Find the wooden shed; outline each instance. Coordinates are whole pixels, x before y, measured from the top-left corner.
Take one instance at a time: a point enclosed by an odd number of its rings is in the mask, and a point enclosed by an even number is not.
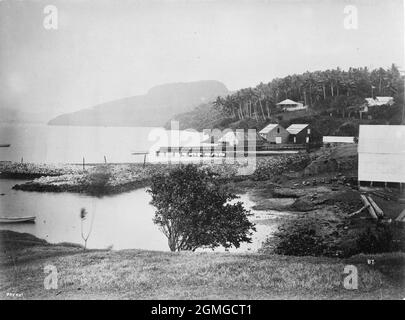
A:
[[[230,130],[223,134],[223,136],[218,139],[218,142],[227,145],[237,147],[242,147],[247,148],[249,145],[254,146],[260,146],[265,143],[265,139],[255,132],[255,130],[250,130],[246,131],[242,130]]]
[[[280,125],[276,123],[274,124],[269,124],[259,132],[259,135],[265,139],[270,143],[283,144],[288,142],[289,133],[285,128]]]
[[[311,130],[309,124],[291,124],[286,130],[288,131],[289,135],[289,142],[292,143],[303,144],[308,143],[310,142]]]

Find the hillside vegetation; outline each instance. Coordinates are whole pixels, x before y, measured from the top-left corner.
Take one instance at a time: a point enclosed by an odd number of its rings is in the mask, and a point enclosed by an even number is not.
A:
[[[400,124],[401,120],[404,101],[404,78],[394,64],[389,69],[380,68],[371,71],[366,68],[351,68],[345,72],[339,68],[331,70],[310,72],[274,79],[267,84],[261,83],[253,88],[245,88],[223,97],[219,97],[210,104],[201,105],[193,110],[186,113],[179,114],[173,118],[179,120],[181,129],[194,128],[199,130],[213,128],[255,128],[259,130],[270,122],[278,122],[285,126],[295,123],[310,123],[315,130],[322,135],[358,135],[358,123],[383,124]],[[375,108],[369,112],[367,119],[359,119],[359,108],[365,104],[364,97],[391,96],[395,101],[394,105]],[[285,99],[291,99],[295,101],[300,101],[309,107],[307,111],[281,112],[276,104]]]

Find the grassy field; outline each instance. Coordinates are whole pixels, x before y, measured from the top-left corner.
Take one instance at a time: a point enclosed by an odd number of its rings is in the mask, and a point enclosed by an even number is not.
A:
[[[30,235],[1,231],[0,299],[158,299],[362,299],[403,299],[405,295],[404,268],[405,262],[405,254],[395,253],[370,256],[360,255],[345,260],[341,259],[306,257],[297,257],[257,254],[206,253],[177,253],[136,250],[108,251],[85,251],[78,246],[62,245],[51,245]],[[355,265],[358,270],[358,290],[348,290],[343,287],[344,269],[347,264]],[[58,290],[44,290],[45,265],[54,265],[58,272]],[[374,259],[374,265],[367,264],[367,259]]]

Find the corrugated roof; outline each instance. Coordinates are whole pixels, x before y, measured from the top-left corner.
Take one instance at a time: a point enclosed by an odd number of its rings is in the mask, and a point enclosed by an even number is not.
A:
[[[405,154],[405,125],[360,125],[359,134],[359,143],[358,152],[361,153],[392,154]]]
[[[393,101],[393,98],[388,96],[378,96],[377,95],[376,100],[382,103],[387,103],[391,101],[392,99]]]
[[[298,104],[298,103],[292,100],[288,99],[282,101],[278,103],[276,104],[278,105],[294,105]]]
[[[259,133],[264,134],[266,134],[270,132],[278,126],[278,124],[270,124],[268,125],[259,132]]]
[[[375,104],[375,100],[372,98],[365,98],[366,102],[370,105],[374,105]]]
[[[218,139],[218,142],[227,142],[233,144],[237,144],[244,141],[251,140],[256,140],[256,142],[265,141],[265,139],[257,134],[258,133],[250,134],[250,132],[237,130],[236,132],[233,131],[229,131],[222,136],[222,137]]]
[[[379,106],[387,104],[394,100],[392,99],[394,98],[387,96],[377,96],[375,99],[371,98],[365,98],[365,99],[369,106]]]
[[[286,130],[291,134],[296,134],[300,132],[306,128],[307,126],[308,128],[308,124],[293,124],[289,126]]]

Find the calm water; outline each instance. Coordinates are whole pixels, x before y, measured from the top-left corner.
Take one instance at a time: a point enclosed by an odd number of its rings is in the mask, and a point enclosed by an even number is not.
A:
[[[0,201],[0,216],[9,217],[36,216],[36,224],[0,224],[0,228],[29,233],[53,243],[63,242],[82,243],[81,234],[81,222],[79,216],[80,209],[85,208],[89,213],[84,230],[89,228],[90,221],[94,218],[92,233],[88,241],[88,248],[106,248],[111,246],[115,249],[137,248],[151,250],[168,250],[167,240],[152,221],[155,209],[149,204],[150,196],[142,189],[123,194],[99,198],[71,193],[42,193],[11,190],[13,184],[22,183],[22,180],[12,180],[0,179]],[[81,163],[84,156],[87,163],[103,163],[105,155],[109,163],[132,162],[143,161],[143,156],[135,156],[130,153],[157,149],[160,145],[167,146],[170,139],[178,138],[181,145],[196,145],[202,138],[200,134],[184,131],[169,132],[159,128],[113,127],[82,127],[31,125],[1,125],[0,126],[0,144],[11,144],[10,148],[0,148],[0,161],[19,161],[24,157],[24,162],[41,163]],[[256,251],[269,233],[275,229],[274,225],[261,224],[263,212],[255,214],[257,232],[254,235],[252,244],[243,245],[237,251]],[[244,203],[247,210],[253,205],[246,195],[241,198]],[[150,156],[149,161],[153,161]]]
[[[84,229],[86,231],[93,215],[93,228],[88,243],[88,248],[106,248],[111,246],[115,249],[127,249],[132,248],[168,251],[167,240],[152,221],[154,213],[154,207],[149,204],[150,196],[142,189],[137,190],[119,195],[109,196],[98,198],[72,193],[47,193],[16,191],[11,189],[14,184],[21,183],[22,180],[0,179],[0,194],[5,193],[0,198],[0,216],[9,217],[36,216],[36,223],[18,224],[0,224],[0,229],[4,229],[29,233],[53,243],[63,242],[82,243],[81,234],[81,226],[79,214],[81,208],[86,208],[89,214]],[[269,233],[275,230],[275,225],[271,226],[260,224],[263,213],[255,212],[255,220],[257,231],[254,235],[252,244],[244,244],[236,251],[256,251]],[[242,196],[241,200],[244,202],[246,208],[250,208],[254,204],[249,201],[248,196]],[[217,251],[224,251],[220,247]]]
[[[0,144],[12,144],[7,148],[0,148],[0,161],[15,161],[20,162],[22,157],[24,162],[39,163],[81,163],[84,156],[87,163],[103,163],[105,155],[109,163],[122,163],[143,161],[143,155],[132,155],[133,152],[156,150],[161,146],[168,146],[171,137],[176,138],[183,145],[197,145],[202,138],[201,134],[185,131],[176,131],[170,132],[160,128],[130,127],[93,127],[71,126],[27,125],[25,124],[15,125],[0,124]],[[150,161],[154,160],[150,157]]]

